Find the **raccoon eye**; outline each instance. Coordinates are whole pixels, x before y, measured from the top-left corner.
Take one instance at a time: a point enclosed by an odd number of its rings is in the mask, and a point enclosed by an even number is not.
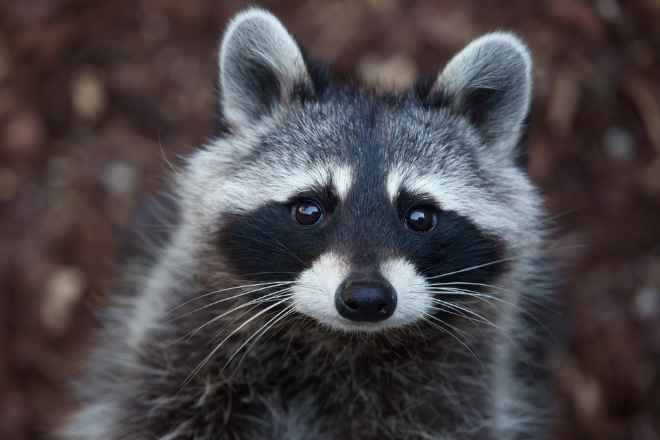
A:
[[[404,221],[406,226],[416,232],[424,232],[432,229],[435,223],[435,215],[433,210],[427,207],[413,207],[406,213]]]
[[[299,224],[303,226],[310,226],[315,224],[321,221],[323,217],[323,212],[320,206],[316,203],[312,201],[308,200],[304,200],[295,205],[293,210],[293,214],[295,221]]]

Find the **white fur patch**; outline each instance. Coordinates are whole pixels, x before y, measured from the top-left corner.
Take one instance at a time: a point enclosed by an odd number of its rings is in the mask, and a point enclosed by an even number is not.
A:
[[[383,275],[395,289],[397,297],[397,306],[392,316],[386,320],[378,323],[360,322],[354,322],[340,316],[335,306],[335,297],[338,288],[350,273],[351,269],[343,259],[335,254],[329,253],[319,258],[310,268],[301,273],[292,290],[294,307],[297,311],[313,318],[331,328],[351,332],[375,332],[388,328],[401,327],[421,319],[428,313],[431,306],[432,299],[425,280],[417,273],[412,264],[400,258],[388,260],[382,264],[380,268]]]
[[[264,169],[254,182],[249,179],[242,178],[229,180],[225,186],[222,194],[208,195],[214,198],[218,197],[222,199],[221,203],[231,212],[250,212],[269,202],[285,202],[298,194],[316,187],[322,187],[332,181],[331,173],[324,167],[311,168],[307,166],[299,167],[291,166],[286,169]]]
[[[222,193],[208,194],[208,198],[215,198],[214,203],[218,203],[227,208],[229,212],[243,213],[252,211],[269,202],[284,202],[301,193],[314,188],[322,188],[329,184],[333,185],[340,199],[345,199],[352,183],[352,170],[348,167],[342,167],[332,170],[322,164],[316,164],[315,168],[305,165],[299,167],[291,166],[285,169],[278,168],[277,171],[265,168],[262,173],[257,176],[254,182],[250,182],[250,178],[245,176],[227,181]]]
[[[340,198],[344,200],[353,182],[353,169],[348,166],[322,162],[310,163],[306,161],[292,162],[284,166],[263,166],[258,169],[246,168],[228,175],[218,171],[227,167],[230,159],[224,154],[228,151],[237,154],[244,147],[258,142],[259,133],[244,133],[230,140],[218,139],[205,150],[200,151],[191,158],[188,166],[187,179],[180,181],[183,189],[194,203],[189,207],[191,212],[199,212],[207,224],[213,224],[219,213],[249,213],[270,202],[285,202],[303,192],[316,188],[321,188],[332,185]]]
[[[293,300],[293,306],[299,312],[316,319],[322,323],[333,327],[337,327],[336,323],[339,319],[350,322],[339,316],[335,306],[335,294],[339,286],[349,274],[349,268],[342,258],[332,253],[327,253],[314,262],[312,267],[302,272],[292,288]]]
[[[412,263],[402,258],[396,258],[385,261],[380,267],[382,275],[386,278],[395,289],[397,296],[397,306],[393,316],[387,321],[391,320],[394,326],[400,326],[411,323],[418,320],[424,319],[425,314],[428,313],[432,304],[432,295],[428,290],[428,285],[424,278],[418,274]]]
[[[394,202],[399,192],[402,188],[402,184],[404,180],[404,176],[401,172],[399,168],[394,168],[389,171],[387,178],[387,182],[386,186],[389,198],[391,202]]]
[[[446,172],[424,173],[412,165],[401,165],[390,170],[388,174],[387,189],[390,198],[393,202],[401,190],[415,194],[428,195],[436,201],[441,209],[452,211],[468,218],[484,231],[512,239],[522,231],[526,230],[526,223],[536,221],[538,214],[538,198],[530,184],[522,174],[512,169],[502,169],[500,175],[503,186],[501,193],[505,189],[512,192],[510,200],[492,196],[490,192],[478,187],[472,182],[476,180],[457,172]]]
[[[351,186],[353,179],[353,172],[351,168],[347,166],[341,166],[333,171],[333,184],[336,191],[340,199],[345,200],[348,192]]]

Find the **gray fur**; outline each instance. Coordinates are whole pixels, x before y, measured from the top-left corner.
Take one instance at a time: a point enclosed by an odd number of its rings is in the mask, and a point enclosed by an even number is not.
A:
[[[221,102],[223,113],[230,122],[239,125],[256,122],[261,116],[269,114],[288,101],[296,85],[306,81],[307,75],[304,62],[295,42],[276,18],[266,11],[253,9],[246,13],[240,14],[233,19],[225,33],[219,59]],[[276,84],[263,84],[259,79],[263,77],[263,71],[269,71],[273,74],[265,79]]]
[[[528,113],[531,99],[531,58],[529,52],[519,39],[511,34],[502,32],[496,32],[480,37],[471,43],[449,63],[438,79],[434,89],[448,97],[455,112],[479,119],[477,128],[489,144],[504,149],[507,154],[515,146],[520,134],[521,125]],[[476,109],[471,101],[474,96],[487,94],[488,98]]]
[[[523,121],[528,112],[531,86],[529,53],[518,39],[504,32],[480,38],[450,62],[428,94],[444,93],[449,105],[429,109],[411,93],[381,99],[372,92],[336,86],[321,99],[296,99],[300,88],[314,89],[314,82],[293,39],[271,14],[254,8],[235,17],[225,35],[220,54],[221,110],[230,130],[192,155],[174,185],[181,213],[170,240],[157,251],[157,263],[143,271],[134,296],[110,309],[108,323],[81,386],[81,405],[64,434],[70,440],[157,439],[335,440],[346,439],[450,440],[546,439],[547,405],[543,405],[545,382],[531,375],[539,366],[532,349],[537,342],[538,324],[528,318],[536,302],[543,301],[547,273],[544,230],[539,196],[514,156]],[[337,235],[338,245],[326,250],[292,280],[283,275],[281,284],[264,284],[237,274],[231,256],[218,249],[217,236],[237,218],[243,218],[274,202],[283,203],[307,188],[325,185],[335,189],[342,210],[356,191],[364,190],[365,220],[378,214],[367,187],[379,187],[394,204],[402,191],[427,194],[443,209],[468,219],[481,232],[502,246],[505,268],[489,286],[439,321],[431,319],[434,282],[417,271],[397,252],[378,254],[380,271],[398,290],[400,304],[391,319],[377,325],[357,325],[338,316],[329,303],[338,283],[358,264],[346,254],[351,242],[382,242],[378,226],[348,236]],[[466,93],[481,87],[503,91],[490,101],[487,116],[474,119]],[[271,70],[267,77],[277,79],[262,90],[253,90],[255,65]]]

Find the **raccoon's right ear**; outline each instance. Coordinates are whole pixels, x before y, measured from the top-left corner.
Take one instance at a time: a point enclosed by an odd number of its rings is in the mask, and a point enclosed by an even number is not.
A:
[[[225,120],[235,126],[241,126],[255,122],[265,116],[272,114],[291,100],[297,87],[310,85],[311,83],[300,48],[278,19],[268,12],[257,8],[251,8],[234,16],[224,35],[219,54],[219,71],[220,109]]]
[[[531,57],[527,48],[515,35],[505,32],[495,32],[481,37],[473,41],[449,62],[434,84],[429,98],[449,107],[453,112],[467,118],[482,138],[485,144],[509,156],[519,156],[518,147],[522,129],[530,108],[532,79],[531,74]]]

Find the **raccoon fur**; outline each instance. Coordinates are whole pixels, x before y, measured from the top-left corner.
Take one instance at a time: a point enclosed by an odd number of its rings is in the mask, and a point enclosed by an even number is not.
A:
[[[549,405],[540,357],[540,323],[534,319],[534,305],[545,300],[548,268],[541,201],[524,168],[523,132],[531,100],[531,59],[527,47],[511,33],[495,32],[476,39],[452,59],[440,73],[402,93],[384,93],[372,88],[341,84],[311,60],[273,15],[256,7],[235,15],[225,32],[219,54],[219,133],[190,157],[174,178],[179,220],[131,297],[114,306],[81,385],[81,403],[63,436],[78,440],[181,439],[310,440],[545,439]]]

